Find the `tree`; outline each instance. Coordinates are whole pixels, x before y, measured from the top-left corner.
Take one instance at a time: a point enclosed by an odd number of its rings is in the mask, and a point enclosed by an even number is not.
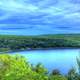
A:
[[[52,75],[61,75],[60,71],[58,69],[54,69],[51,74]]]
[[[53,75],[55,76],[50,76],[49,80],[69,80],[67,78],[61,75]]]
[[[67,76],[68,80],[78,80],[78,74],[77,74],[75,69],[73,68],[70,70],[69,71]]]
[[[28,59],[26,59],[22,56],[18,55],[14,55],[12,56],[8,54],[1,54],[0,57],[0,80],[48,80],[48,78],[47,74],[44,74],[44,71],[41,70],[47,70],[45,68],[41,66],[37,67],[35,67],[36,70],[40,70],[38,72],[34,71],[31,65],[27,60]]]

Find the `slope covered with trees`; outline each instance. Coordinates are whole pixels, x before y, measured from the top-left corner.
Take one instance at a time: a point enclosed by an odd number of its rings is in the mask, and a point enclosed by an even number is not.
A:
[[[0,52],[3,51],[17,51],[21,50],[36,49],[41,49],[56,48],[63,48],[61,47],[66,48],[80,48],[80,35],[78,34],[63,34],[65,35],[61,34],[63,35],[59,34],[61,35],[46,35],[32,36],[21,36],[7,35],[0,35]]]

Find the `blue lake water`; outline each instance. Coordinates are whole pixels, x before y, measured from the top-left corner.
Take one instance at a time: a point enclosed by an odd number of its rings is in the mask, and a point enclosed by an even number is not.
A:
[[[52,71],[54,69],[59,69],[61,72],[66,74],[70,68],[71,70],[72,67],[76,67],[76,63],[77,65],[76,61],[76,57],[79,55],[80,49],[55,49],[51,50],[36,50],[28,51],[16,52],[12,54],[14,54],[18,53],[24,56],[28,59],[28,61],[35,65],[35,64],[40,63],[41,63],[50,71]]]

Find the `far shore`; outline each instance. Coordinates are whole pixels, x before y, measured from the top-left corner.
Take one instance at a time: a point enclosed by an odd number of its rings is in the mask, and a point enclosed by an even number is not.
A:
[[[30,49],[32,48],[22,50],[18,50],[10,51],[6,51],[0,52],[1,53],[13,53],[18,52],[29,51],[33,51],[40,50],[40,51],[44,50],[42,51],[47,50],[58,50],[71,49],[80,49],[80,48],[74,47],[56,47],[52,48],[38,48]]]
[[[41,50],[47,50],[62,49],[80,49],[80,34],[61,34],[63,35],[59,34],[60,35],[56,34],[58,35],[45,35],[31,36],[20,36],[14,35],[16,36],[8,35],[0,35],[0,52],[3,53],[8,53],[15,52],[26,51]]]

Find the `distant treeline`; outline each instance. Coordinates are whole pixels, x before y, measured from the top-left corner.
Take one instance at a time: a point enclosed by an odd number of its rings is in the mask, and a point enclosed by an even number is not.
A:
[[[46,35],[32,36],[21,36],[7,35],[0,35],[0,51],[15,51],[20,50],[35,49],[40,49],[55,48],[67,48],[65,47],[72,48],[80,48],[80,35],[78,34],[63,34],[65,35],[61,34],[59,35]]]

